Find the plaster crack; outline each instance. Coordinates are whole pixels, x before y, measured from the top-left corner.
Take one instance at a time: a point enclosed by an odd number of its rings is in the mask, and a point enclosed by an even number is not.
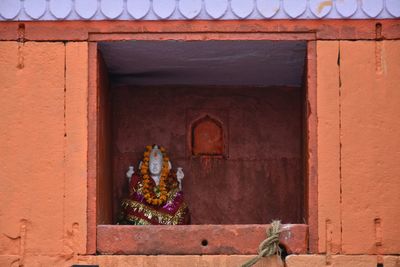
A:
[[[338,79],[339,87],[339,98],[340,96],[340,91],[342,83],[341,78],[341,68],[340,70],[341,59],[340,42],[339,40],[338,51],[337,61],[338,69],[338,77],[339,81]],[[340,98],[339,99],[340,101]]]

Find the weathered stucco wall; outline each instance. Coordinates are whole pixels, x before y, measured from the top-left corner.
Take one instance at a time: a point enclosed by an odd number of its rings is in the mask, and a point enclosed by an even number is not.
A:
[[[20,45],[15,42],[0,42],[0,230],[0,266],[8,266],[22,264],[26,266],[69,266],[74,263],[98,263],[102,266],[131,266],[135,264],[153,266],[232,266],[243,262],[248,256],[86,256],[86,248],[87,109],[87,73],[88,43],[28,42]],[[325,41],[317,43],[318,175],[318,211],[319,251],[328,255],[300,255],[287,257],[287,266],[325,266],[327,262],[337,266],[376,266],[378,257],[373,254],[400,254],[400,229],[397,224],[400,219],[400,178],[400,152],[400,122],[398,118],[400,111],[400,63],[400,41],[358,41],[354,42]],[[399,256],[385,256],[381,258],[387,266],[398,266],[400,262]],[[259,266],[269,266],[267,261],[262,261]],[[329,255],[333,253],[363,255]]]
[[[86,191],[87,109],[86,105],[87,83],[87,43],[50,43],[28,42],[21,46],[14,42],[0,42],[0,152],[1,167],[0,172],[1,181],[0,192],[0,255],[19,255],[22,264],[26,255],[57,255],[67,258],[76,253],[85,253],[86,243]]]
[[[400,252],[400,229],[397,224],[400,217],[400,182],[399,178],[400,170],[400,141],[398,137],[400,132],[400,122],[398,118],[400,111],[400,92],[397,87],[400,82],[400,41],[375,42],[371,41],[348,42],[344,41],[318,42],[318,69],[317,73],[318,93],[318,176],[319,246],[320,252],[351,254],[392,254]]]

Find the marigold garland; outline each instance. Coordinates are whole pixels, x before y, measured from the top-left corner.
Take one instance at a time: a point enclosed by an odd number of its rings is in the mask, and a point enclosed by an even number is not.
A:
[[[161,147],[159,148],[161,152],[163,157],[163,161],[159,184],[156,188],[160,193],[158,197],[154,191],[154,186],[150,179],[151,179],[149,172],[149,164],[151,151],[153,148],[153,146],[147,146],[143,156],[143,161],[140,170],[143,180],[143,191],[144,197],[147,203],[152,205],[159,206],[165,203],[167,199],[168,195],[167,188],[167,180],[169,172],[169,159],[167,156],[165,148]]]

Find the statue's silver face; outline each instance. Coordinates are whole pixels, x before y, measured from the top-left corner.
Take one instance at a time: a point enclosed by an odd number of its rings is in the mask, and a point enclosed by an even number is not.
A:
[[[159,175],[161,173],[162,167],[162,160],[159,156],[157,159],[153,158],[150,159],[149,164],[149,169],[151,174],[154,175]]]

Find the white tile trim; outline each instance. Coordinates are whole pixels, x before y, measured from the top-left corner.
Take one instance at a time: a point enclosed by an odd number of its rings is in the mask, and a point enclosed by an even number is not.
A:
[[[111,0],[0,0],[0,20],[28,21],[65,20],[193,20],[232,20],[255,19],[261,20],[278,19],[384,19],[400,18],[400,0],[118,0],[118,6],[111,5]],[[42,8],[45,1],[45,9]],[[190,7],[191,1],[194,6]]]

